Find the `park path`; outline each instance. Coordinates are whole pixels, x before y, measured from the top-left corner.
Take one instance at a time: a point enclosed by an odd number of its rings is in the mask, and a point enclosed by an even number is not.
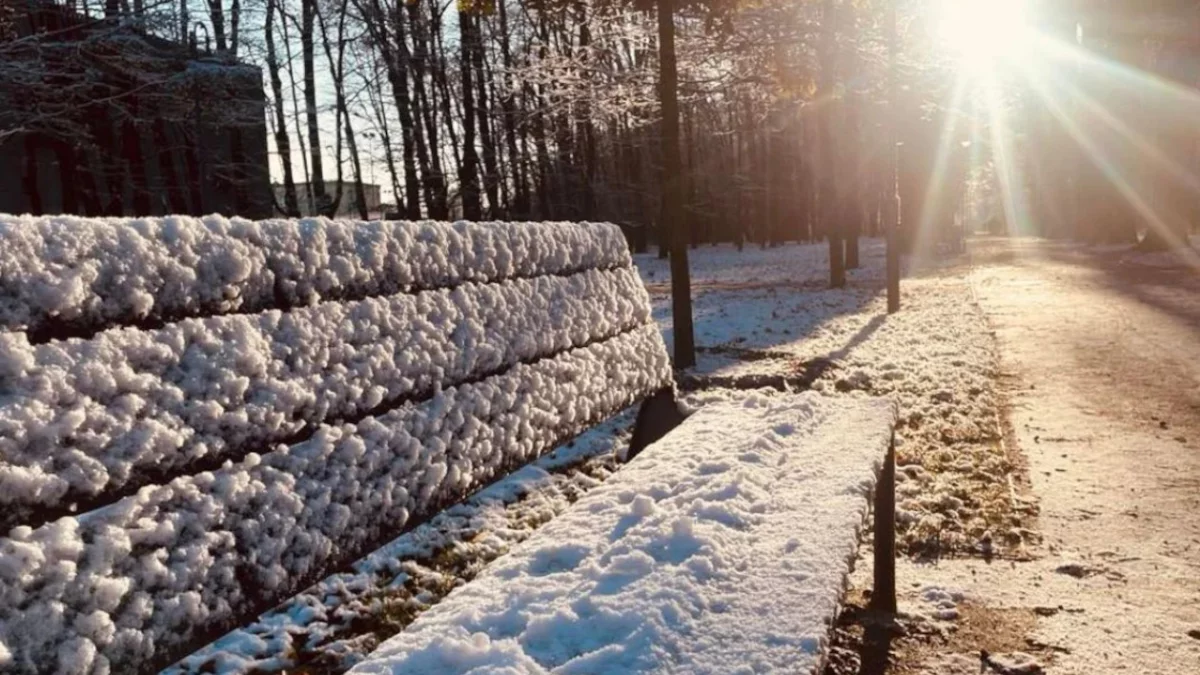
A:
[[[973,243],[971,283],[997,337],[1003,390],[1008,402],[1009,439],[1027,460],[1033,493],[1040,503],[1039,529],[1044,536],[1038,561],[1029,564],[972,566],[972,587],[982,592],[989,604],[1038,609],[1031,641],[1052,653],[1049,673],[1200,673],[1200,272],[1184,269],[1165,271],[1120,262],[1119,258],[1040,241],[983,239]]]

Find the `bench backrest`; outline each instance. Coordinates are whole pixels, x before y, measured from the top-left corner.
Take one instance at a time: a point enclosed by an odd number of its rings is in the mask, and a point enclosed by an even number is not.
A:
[[[560,443],[670,383],[669,360],[620,230],[606,224],[269,221],[182,218],[119,220],[0,217],[0,533],[0,664],[17,672],[153,672]]]

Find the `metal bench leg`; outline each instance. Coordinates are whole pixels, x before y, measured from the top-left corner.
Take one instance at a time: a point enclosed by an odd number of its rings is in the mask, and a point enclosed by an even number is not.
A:
[[[895,441],[893,432],[885,462],[876,486],[874,504],[874,587],[871,599],[871,609],[894,614],[897,609],[895,560],[896,556],[895,523]]]

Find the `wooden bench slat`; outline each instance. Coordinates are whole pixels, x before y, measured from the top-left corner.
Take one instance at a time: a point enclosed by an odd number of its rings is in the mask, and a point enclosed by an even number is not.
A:
[[[769,398],[752,395],[742,402],[706,406],[477,577],[426,612],[350,672],[355,675],[409,674],[442,675],[506,668],[505,673],[584,672],[663,673],[820,672],[828,646],[828,633],[839,607],[875,486],[888,456],[895,413],[891,402],[836,399],[807,394]]]
[[[18,524],[36,525],[65,514],[76,501],[86,508],[121,496],[141,485],[169,480],[183,472],[215,468],[226,458],[269,449],[328,420],[351,420],[486,374],[625,332],[650,320],[649,305],[635,269],[623,268],[484,284],[468,283],[456,288],[348,302],[333,302],[281,312],[184,320],[153,330],[121,329],[102,332],[92,338],[32,346],[11,341],[0,345],[0,359],[22,364],[0,378],[0,533]],[[88,470],[63,471],[71,465]]]
[[[469,280],[482,282],[628,266],[632,261],[619,228],[609,224],[571,223],[475,223],[330,221],[322,219],[252,221],[218,216],[129,219],[91,219],[68,216],[38,217],[0,215],[0,331],[30,331],[35,342],[70,335],[85,336],[112,325],[147,324],[183,318],[307,305],[322,299],[353,299],[455,285]]]
[[[670,382],[671,369],[656,326],[648,325],[598,343],[514,368],[501,375],[446,390],[432,398],[353,425],[322,428],[311,440],[216,470],[142,490],[110,506],[33,529],[16,527],[0,544],[0,639],[21,671],[38,670],[56,662],[64,649],[92,650],[116,672],[142,672],[162,666],[293,593],[337,565],[361,555],[427,516]]]

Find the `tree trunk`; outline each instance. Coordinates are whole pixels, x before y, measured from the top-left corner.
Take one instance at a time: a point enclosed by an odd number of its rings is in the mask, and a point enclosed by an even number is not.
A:
[[[230,54],[233,58],[237,58],[238,52],[241,6],[240,0],[232,0],[230,11],[230,27],[229,44]]]
[[[79,185],[76,154],[71,144],[62,140],[55,140],[52,145],[59,167],[59,176],[62,197],[61,212],[67,214],[80,214]]]
[[[330,41],[324,16],[317,12],[317,18],[322,40],[322,45],[327,61],[335,92],[335,148],[334,159],[336,163],[336,192],[322,212],[326,216],[332,218],[339,212],[344,194],[344,179],[342,161],[342,124],[344,119],[344,127],[350,146],[354,147],[353,129],[350,121],[345,91],[345,50],[347,42],[345,38],[345,20],[348,0],[342,0],[338,12],[338,21],[336,38],[337,54],[335,59]],[[364,208],[360,201],[359,208]]]
[[[43,203],[40,186],[37,156],[38,146],[36,135],[32,133],[26,133],[24,141],[25,171],[23,178],[23,186],[30,212],[36,215],[43,214]]]
[[[301,38],[304,73],[304,95],[309,148],[311,155],[311,188],[314,202],[312,206],[316,213],[328,215],[328,197],[326,191],[323,170],[323,150],[321,146],[316,101],[314,31],[314,23],[317,10],[316,0],[301,0],[302,22]]]
[[[306,202],[300,215],[310,215],[316,203],[313,192],[313,183],[309,169],[308,150],[305,144],[305,135],[300,122],[300,111],[297,93],[301,87],[297,87],[293,65],[294,61],[292,52],[289,32],[287,28],[288,24],[288,17],[284,11],[282,4],[283,0],[275,0],[279,5],[285,50],[287,71],[289,76],[292,105],[292,116],[296,131],[305,183],[304,183]]]
[[[176,214],[186,213],[186,202],[175,162],[175,156],[170,147],[166,123],[162,118],[157,118],[153,124],[154,141],[158,155],[159,171],[162,177],[169,213]]]
[[[511,210],[516,212],[519,218],[528,218],[530,209],[530,198],[522,158],[518,153],[518,146],[515,120],[516,116],[515,104],[516,85],[511,76],[512,60],[506,7],[507,1],[501,0],[497,3],[500,34],[499,38],[502,61],[505,71],[504,85],[505,91],[501,101],[506,143],[509,155],[515,195]]]
[[[857,269],[859,265],[859,234],[861,230],[863,194],[861,177],[865,174],[860,160],[861,136],[859,125],[859,102],[856,96],[851,95],[845,104],[845,123],[842,135],[847,141],[842,159],[847,168],[843,172],[845,179],[842,197],[841,222],[844,234],[844,264],[846,269]]]
[[[595,132],[591,117],[591,109],[588,101],[585,97],[578,106],[576,134],[579,138],[579,143],[582,147],[583,162],[581,180],[583,217],[590,219],[595,217],[594,212],[596,207],[594,189],[594,182],[596,178],[596,163]],[[588,22],[586,3],[580,1],[576,3],[579,34],[580,62],[586,67],[588,63],[591,38]]]
[[[461,164],[458,171],[460,187],[460,195],[464,220],[477,221],[482,218],[475,145],[475,116],[472,73],[472,54],[474,41],[472,35],[474,18],[469,13],[460,11],[458,16],[460,29],[462,102],[463,106],[463,154]]]
[[[366,200],[363,182],[361,163],[354,131],[348,109],[343,107],[342,112],[348,149],[354,174],[354,183],[355,201],[361,220],[370,220],[370,215]]]
[[[458,130],[451,100],[451,96],[447,73],[449,61],[445,45],[438,0],[429,0],[431,19],[430,42],[435,58],[436,67],[431,69],[431,101],[430,105],[440,107],[449,142],[441,147],[450,147],[453,166],[457,167],[461,163]]]
[[[392,144],[390,129],[382,98],[382,79],[378,71],[379,65],[375,62],[372,85],[366,90],[378,125],[391,185],[393,190],[393,197],[396,202],[395,213],[400,214],[405,214],[404,196],[401,187]],[[384,214],[385,219],[388,214]]]
[[[836,160],[832,131],[833,117],[832,113],[836,63],[834,22],[835,18],[834,0],[824,0],[822,15],[821,91],[826,100],[820,105],[821,113],[820,126],[823,163],[822,170],[821,210],[823,226],[828,241],[830,264],[830,288],[841,288],[845,286],[844,250],[842,240],[842,230],[838,222],[839,201],[836,177]]]
[[[888,49],[888,95],[889,107],[887,124],[887,139],[885,159],[887,166],[883,205],[886,212],[884,222],[886,241],[886,268],[888,308],[889,315],[900,310],[900,270],[898,234],[900,208],[898,186],[898,153],[896,131],[897,117],[899,113],[898,97],[898,71],[897,0],[889,0],[886,28]]]
[[[267,49],[267,66],[271,83],[275,117],[275,144],[283,170],[285,216],[295,218],[300,216],[292,165],[290,140],[288,135],[281,80],[275,46],[273,27],[276,0],[267,0],[264,30]]]
[[[409,103],[413,108],[410,116],[416,120],[412,128],[412,133],[421,174],[428,209],[432,218],[444,220],[449,217],[446,185],[440,162],[440,149],[434,143],[427,144],[420,120],[425,116],[422,111],[424,100],[423,90],[424,86],[423,75],[419,80],[414,70],[413,90],[417,95],[410,98]],[[397,10],[395,17],[395,31],[399,56],[410,69],[414,67],[414,60],[408,49],[403,14]]]
[[[662,115],[663,185],[663,218],[666,231],[670,233],[673,335],[675,352],[675,369],[685,369],[695,365],[695,349],[693,329],[686,228],[682,220],[681,163],[679,140],[679,113],[677,95],[678,82],[675,47],[674,0],[657,0],[658,22],[660,81],[659,86]]]
[[[500,208],[498,192],[499,181],[496,152],[490,125],[490,117],[488,113],[487,84],[485,80],[484,53],[482,34],[482,19],[476,14],[472,30],[473,42],[471,53],[475,73],[476,95],[475,106],[478,129],[481,143],[484,170],[483,183],[487,197],[489,214],[495,214]]]
[[[223,4],[223,0],[207,0],[210,13],[210,21],[212,26],[218,52],[223,52],[227,49]]]
[[[544,219],[553,219],[555,215],[550,200],[551,187],[549,177],[550,157],[546,137],[546,117],[544,113],[545,101],[540,93],[534,94],[530,88],[528,97],[535,100],[534,107],[535,111],[531,125],[531,133],[534,143],[538,176],[538,184],[539,216]]]
[[[408,66],[405,50],[400,50],[393,37],[387,30],[388,22],[379,0],[370,0],[370,6],[364,5],[367,0],[355,0],[356,8],[369,19],[365,23],[374,44],[382,57],[401,127],[402,158],[405,180],[405,217],[411,220],[419,220],[421,216],[421,183],[417,168],[414,128],[408,88]],[[427,204],[427,209],[434,210],[434,204]],[[440,217],[431,213],[434,218]]]
[[[427,71],[437,71],[429,66],[430,45],[433,39],[429,32],[433,19],[427,24],[422,20],[421,3],[417,0],[406,3],[413,44],[413,52],[407,60],[412,71],[413,89],[412,105],[414,117],[423,124],[424,137],[419,139],[418,160],[423,163],[422,168],[427,197],[437,204],[431,209],[440,213],[448,209],[446,193],[447,189],[444,169],[441,156],[437,120],[437,106],[428,93],[425,80]],[[431,6],[429,10],[431,14],[438,10]],[[436,90],[432,93],[436,99]]]

